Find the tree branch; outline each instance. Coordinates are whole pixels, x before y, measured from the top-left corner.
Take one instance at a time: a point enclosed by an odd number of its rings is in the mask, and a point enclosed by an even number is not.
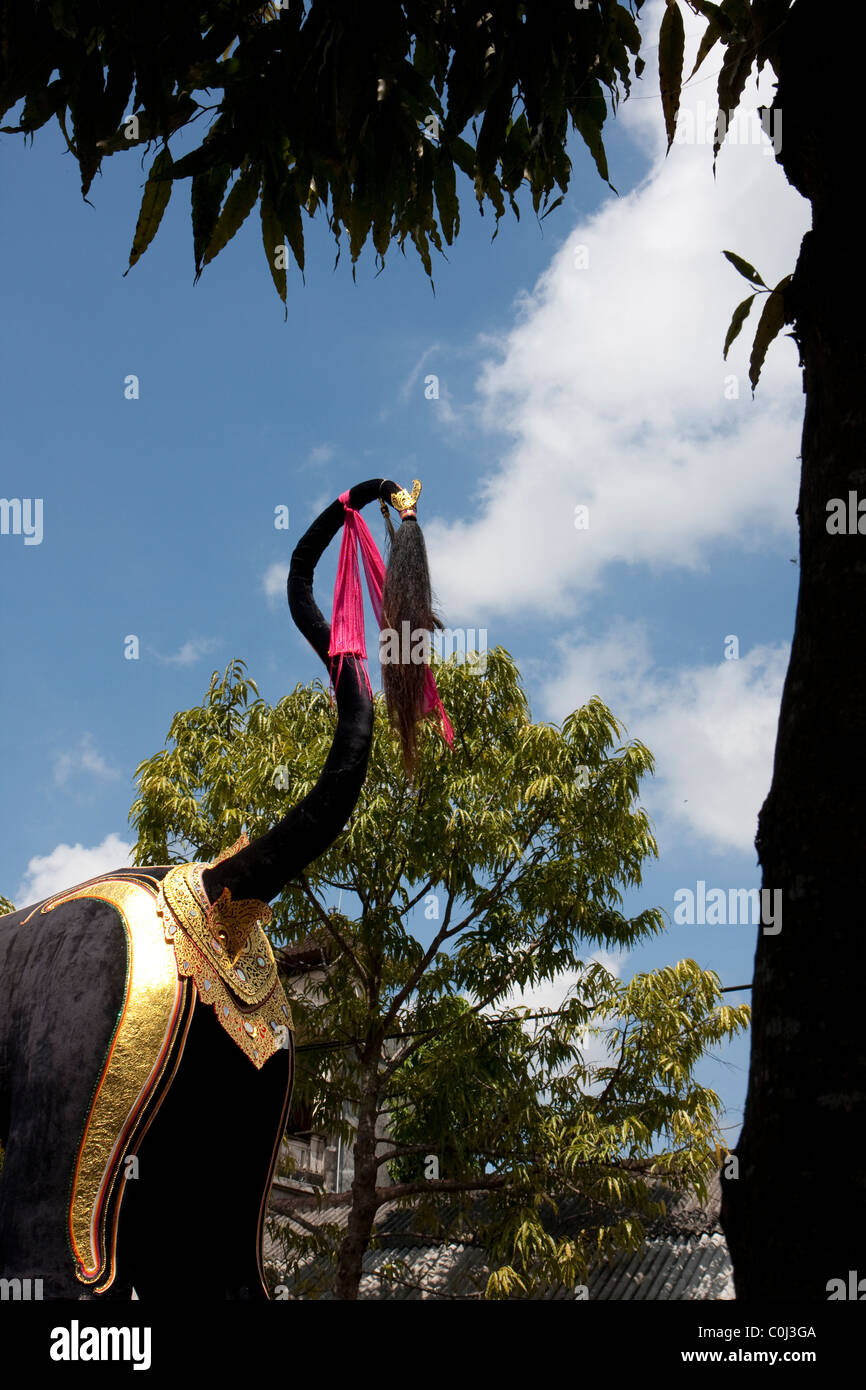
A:
[[[530,831],[522,846],[520,854],[508,863],[493,886],[482,894],[467,917],[453,927],[449,928],[452,906],[457,893],[450,889],[446,912],[442,925],[430,945],[425,955],[391,1003],[383,1021],[385,1029],[391,1023],[397,1012],[414,988],[443,942],[458,933],[474,919],[480,911],[489,907],[497,898],[514,867],[547,818],[543,817]],[[390,1075],[390,1070],[384,1074]]]
[[[369,995],[370,983],[368,975],[352,948],[349,942],[344,939],[335,927],[332,916],[326,912],[313,892],[306,874],[302,873],[298,878],[303,890],[323,925],[352,962],[359,977],[363,982]]]
[[[480,1191],[501,1191],[510,1192],[515,1190],[505,1175],[489,1175],[470,1180],[422,1180],[375,1188],[376,1209],[387,1203],[411,1196],[434,1193],[450,1193]],[[352,1204],[353,1196],[350,1192],[329,1195],[328,1205],[344,1206]],[[303,1207],[318,1206],[317,1199],[311,1194],[308,1198],[305,1194],[298,1199],[298,1205]]]
[[[385,1033],[405,1001],[415,988],[441,945],[448,935],[447,929],[453,903],[456,893],[452,888],[449,893],[445,916],[441,927],[434,937],[421,960],[410,974],[409,978],[393,998],[381,1022],[383,1033]],[[384,1074],[386,1078],[390,1073],[387,1069]]]
[[[432,887],[434,879],[431,877],[426,882],[418,894],[403,906],[400,911],[401,916],[411,910]]]

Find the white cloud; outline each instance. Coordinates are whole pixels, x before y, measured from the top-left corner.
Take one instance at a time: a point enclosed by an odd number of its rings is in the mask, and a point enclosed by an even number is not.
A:
[[[284,561],[277,561],[270,565],[263,576],[262,585],[265,594],[269,602],[275,602],[278,598],[286,601],[286,590],[288,571],[288,564]]]
[[[551,979],[540,981],[523,989],[515,989],[500,1003],[484,1012],[498,1014],[502,1009],[528,1007],[533,1014],[546,1010],[557,1010],[565,1004],[568,997],[578,993],[582,972],[574,971],[562,971]],[[584,1063],[591,1068],[609,1065],[612,1059],[608,1042],[603,1033],[588,1029],[581,1036],[579,1045]],[[587,959],[587,964],[598,963],[617,979],[621,978],[624,965],[628,958],[628,952],[613,953],[603,948],[592,953]],[[531,1033],[544,1026],[542,1021],[526,1021],[524,1027]],[[591,1084],[589,1092],[595,1088]]]
[[[533,1013],[545,1010],[558,1010],[566,1001],[567,996],[574,993],[581,980],[583,971],[564,971],[549,979],[540,981],[533,985],[527,985],[524,989],[516,988],[491,1012],[498,1012],[506,1008],[529,1007]],[[587,963],[597,963],[603,965],[606,970],[617,978],[621,977],[622,969],[628,954],[624,952],[614,954],[603,948],[592,953],[587,959]]]
[[[110,766],[96,748],[93,735],[88,732],[83,734],[76,747],[59,754],[54,761],[53,778],[56,785],[63,786],[76,774],[85,773],[107,780],[116,779],[120,774],[118,770]]]
[[[483,613],[571,609],[618,563],[700,570],[712,544],[747,550],[772,539],[789,546],[795,533],[796,483],[803,400],[795,347],[784,335],[771,346],[754,402],[748,380],[748,354],[763,299],[759,297],[726,363],[722,359],[723,339],[735,306],[750,290],[720,253],[730,248],[754,263],[771,285],[793,268],[810,209],[765,150],[770,142],[723,146],[713,180],[711,144],[675,144],[666,160],[659,100],[628,100],[616,118],[654,157],[648,178],[628,196],[609,199],[596,214],[579,222],[536,285],[517,302],[513,325],[488,351],[477,381],[477,419],[492,435],[503,431],[507,439],[496,470],[480,482],[473,516],[450,524],[434,520],[425,529],[440,598],[454,622],[470,602]],[[684,92],[684,110],[693,114],[709,99],[713,85],[697,84]],[[643,31],[656,34],[662,6],[649,6]],[[574,508],[589,505],[589,529],[575,530]],[[635,96],[653,97],[652,62]],[[739,398],[725,399],[726,376],[738,377]],[[688,15],[691,50],[704,25]],[[755,82],[748,85],[743,104],[759,105]],[[577,269],[574,255],[587,247],[589,266]],[[772,92],[764,73],[763,100]]]
[[[468,355],[469,350],[466,346],[435,343],[425,349],[412,367],[400,386],[397,397],[399,404],[405,406],[414,398],[423,399],[427,409],[432,412],[431,421],[438,425],[454,426],[461,421],[463,413],[452,400],[447,381],[441,374],[440,363],[444,360],[453,366],[456,359]],[[396,406],[393,402],[379,411],[379,421],[385,421],[393,415]],[[407,486],[407,480],[396,480]]]
[[[639,623],[620,621],[599,641],[570,646],[563,640],[557,662],[558,674],[544,684],[542,701],[549,718],[561,719],[596,693],[627,727],[629,737],[645,743],[655,756],[656,775],[642,784],[641,799],[652,816],[657,819],[660,842],[685,833],[717,852],[732,850],[752,851],[758,812],[769,788],[782,687],[789,654],[788,645],[756,646],[738,659],[662,672],[653,662],[645,629]]]
[[[596,214],[577,223],[536,283],[518,298],[509,330],[478,344],[485,355],[476,382],[476,420],[491,438],[505,439],[498,463],[476,486],[472,516],[424,526],[439,598],[450,623],[540,612],[570,618],[623,565],[708,572],[715,551],[735,554],[777,546],[786,557],[795,553],[798,459],[804,397],[795,347],[783,336],[770,347],[754,401],[748,379],[749,352],[764,298],[759,295],[726,363],[721,348],[734,306],[751,291],[721,254],[730,249],[754,264],[771,286],[794,268],[810,206],[789,186],[753,111],[773,97],[772,71],[746,85],[741,116],[712,168],[714,57],[682,95],[681,135],[667,158],[654,52],[645,44],[646,74],[616,118],[651,161],[647,176],[627,197],[608,199]],[[642,626],[620,621],[598,642],[558,644],[557,676],[549,679],[550,662],[537,671],[549,717],[559,718],[596,692],[656,756],[656,774],[641,791],[664,847],[666,835],[695,839],[710,850],[753,852],[757,813],[769,787],[787,647],[759,647],[733,660],[675,670],[659,669]],[[685,11],[688,73],[705,22]],[[664,5],[656,0],[642,11],[641,31],[656,40]],[[575,528],[575,507],[589,507],[589,528]]]
[[[166,656],[156,653],[159,660],[167,664],[185,667],[194,665],[199,659],[215,649],[219,644],[217,640],[212,638],[198,638],[185,641],[177,652]]]
[[[404,404],[408,402],[422,371],[427,365],[430,358],[441,352],[441,346],[438,342],[427,347],[413,366],[401,385],[399,392],[399,398]]]
[[[17,907],[21,907],[37,902],[58,892],[86,881],[99,874],[130,865],[133,845],[112,832],[99,845],[88,848],[79,843],[72,846],[62,843],[45,856],[35,856],[29,860],[25,874],[14,898]]]
[[[312,447],[309,452],[305,461],[305,466],[310,467],[314,467],[328,464],[336,457],[336,447],[331,443],[324,442]]]

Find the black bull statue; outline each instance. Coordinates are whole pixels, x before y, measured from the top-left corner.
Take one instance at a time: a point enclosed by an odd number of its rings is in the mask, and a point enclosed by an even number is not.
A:
[[[0,1140],[6,1156],[0,1179],[0,1278],[41,1280],[44,1298],[160,1297],[179,1259],[189,1273],[186,1297],[265,1299],[261,1246],[264,1215],[292,1091],[294,1060],[291,1017],[262,926],[271,900],[334,841],[350,817],[365,779],[373,729],[373,703],[359,659],[345,656],[336,682],[337,722],[333,743],[318,783],[278,824],[251,844],[241,842],[209,865],[122,869],[0,918]],[[303,537],[292,556],[288,587],[291,616],[330,670],[331,629],[312,598],[314,565],[345,519],[340,499],[325,510]],[[391,501],[406,518],[394,540],[412,530],[411,545],[424,552],[410,497],[391,480],[373,479],[350,490],[348,503],[354,510],[377,498]]]

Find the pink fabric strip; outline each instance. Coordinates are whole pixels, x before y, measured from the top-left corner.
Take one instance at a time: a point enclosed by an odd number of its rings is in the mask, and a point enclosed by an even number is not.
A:
[[[360,513],[349,505],[349,490],[338,497],[344,506],[345,521],[336,579],[329,656],[339,658],[337,671],[332,681],[335,688],[339,678],[343,656],[349,654],[358,656],[362,663],[366,685],[372,697],[372,689],[368,672],[364,627],[363,603],[357,552],[359,543],[372,607],[380,630],[383,624],[382,599],[385,574],[385,565],[371,533]],[[453,728],[442,704],[432,671],[428,666],[425,677],[425,713],[435,712],[438,716],[442,734],[449,746],[453,745]]]
[[[344,528],[336,578],[329,655],[339,659],[336,675],[332,676],[334,688],[339,679],[343,655],[350,654],[358,656],[361,661],[368,691],[373,695],[368,671],[364,627],[363,602],[357,554],[360,527],[367,533],[382,575],[379,591],[384,580],[384,565],[366,525],[357,511],[348,505],[349,492],[345,491],[340,497],[345,513]],[[368,563],[365,554],[365,570]],[[381,617],[381,601],[378,612]]]
[[[453,727],[442,704],[434,677],[430,668],[428,666],[425,678],[425,713],[436,712],[440,721],[442,735],[449,746],[453,746],[454,736]]]

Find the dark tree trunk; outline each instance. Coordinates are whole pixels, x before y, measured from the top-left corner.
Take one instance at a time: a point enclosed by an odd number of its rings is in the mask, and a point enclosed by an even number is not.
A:
[[[375,1093],[365,1094],[359,1108],[358,1125],[354,1149],[354,1177],[352,1185],[352,1204],[348,1219],[346,1234],[341,1243],[333,1292],[337,1299],[357,1300],[362,1271],[363,1257],[370,1240],[379,1203],[376,1189],[379,1164],[376,1158],[377,1143],[376,1126],[378,1107],[378,1097]],[[375,1073],[366,1079],[368,1087],[375,1084]]]
[[[863,1024],[863,986],[866,975],[866,812],[866,535],[827,533],[828,501],[866,495],[866,363],[862,319],[864,269],[861,225],[855,202],[863,112],[848,68],[863,61],[866,24],[862,6],[828,7],[815,0],[798,0],[786,24],[775,106],[783,111],[782,163],[790,182],[812,201],[813,229],[804,237],[791,290],[806,395],[799,508],[801,569],[795,632],[781,708],[771,789],[763,807],[756,840],[765,888],[783,890],[782,930],[778,935],[760,933],[754,971],[754,1027],[749,1085],[736,1179],[723,1179],[723,1223],[733,1257],[738,1298],[827,1300],[829,1280],[866,1276],[866,1039]]]

